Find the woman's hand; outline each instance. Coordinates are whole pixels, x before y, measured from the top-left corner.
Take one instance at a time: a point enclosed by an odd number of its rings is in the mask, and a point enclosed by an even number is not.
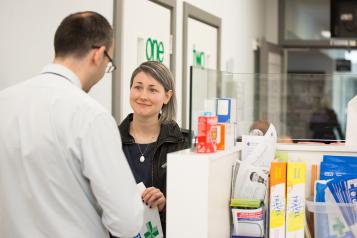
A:
[[[150,188],[146,188],[142,194],[142,199],[150,208],[153,207],[158,207],[158,210],[161,211],[163,210],[166,204],[166,199],[163,193],[157,188],[153,187],[148,187]]]

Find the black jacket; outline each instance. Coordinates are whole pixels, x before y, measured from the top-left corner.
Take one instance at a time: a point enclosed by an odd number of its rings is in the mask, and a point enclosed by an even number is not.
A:
[[[152,162],[152,182],[153,186],[159,189],[163,193],[166,199],[166,183],[167,153],[173,152],[184,149],[189,148],[189,139],[190,137],[188,131],[183,129],[181,130],[178,125],[174,122],[166,124],[161,124],[159,136],[154,150],[154,154]],[[126,144],[131,144],[135,143],[134,139],[129,133],[130,123],[133,118],[133,114],[129,114],[119,126],[119,129],[123,145]],[[166,221],[166,215],[164,211],[160,214],[162,223],[162,227],[165,233]],[[122,148],[125,150],[125,147]]]

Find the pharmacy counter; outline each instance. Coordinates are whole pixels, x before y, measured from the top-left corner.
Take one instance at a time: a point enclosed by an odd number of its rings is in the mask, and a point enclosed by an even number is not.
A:
[[[239,158],[239,148],[236,147],[229,150],[206,154],[199,154],[186,150],[168,154],[167,185],[167,237],[172,238],[212,237],[213,238],[230,236],[230,225],[231,215],[229,205],[233,162]]]

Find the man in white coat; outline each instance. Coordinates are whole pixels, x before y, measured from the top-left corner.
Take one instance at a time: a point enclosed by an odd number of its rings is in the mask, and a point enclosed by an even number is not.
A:
[[[69,15],[62,21],[55,34],[55,58],[53,63],[46,66],[40,74],[24,82],[6,89],[0,93],[0,238],[20,238],[25,237],[42,238],[47,237],[70,238],[92,238],[109,237],[109,233],[119,237],[134,237],[140,229],[143,221],[143,205],[132,174],[121,148],[121,141],[115,120],[102,106],[86,94],[103,76],[105,72],[110,73],[116,68],[112,60],[113,50],[113,30],[107,20],[96,12],[80,12]]]

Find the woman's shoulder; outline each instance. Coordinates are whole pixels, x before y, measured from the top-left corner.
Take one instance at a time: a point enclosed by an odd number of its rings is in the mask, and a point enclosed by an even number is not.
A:
[[[172,137],[177,139],[178,143],[183,145],[183,148],[188,148],[189,146],[190,137],[190,133],[188,129],[180,128],[178,124],[174,121],[168,123],[162,124],[161,129],[162,133],[162,137]]]
[[[174,121],[169,121],[171,122],[162,123],[160,129],[163,133],[164,134],[168,136],[181,136],[181,129],[178,124]]]

